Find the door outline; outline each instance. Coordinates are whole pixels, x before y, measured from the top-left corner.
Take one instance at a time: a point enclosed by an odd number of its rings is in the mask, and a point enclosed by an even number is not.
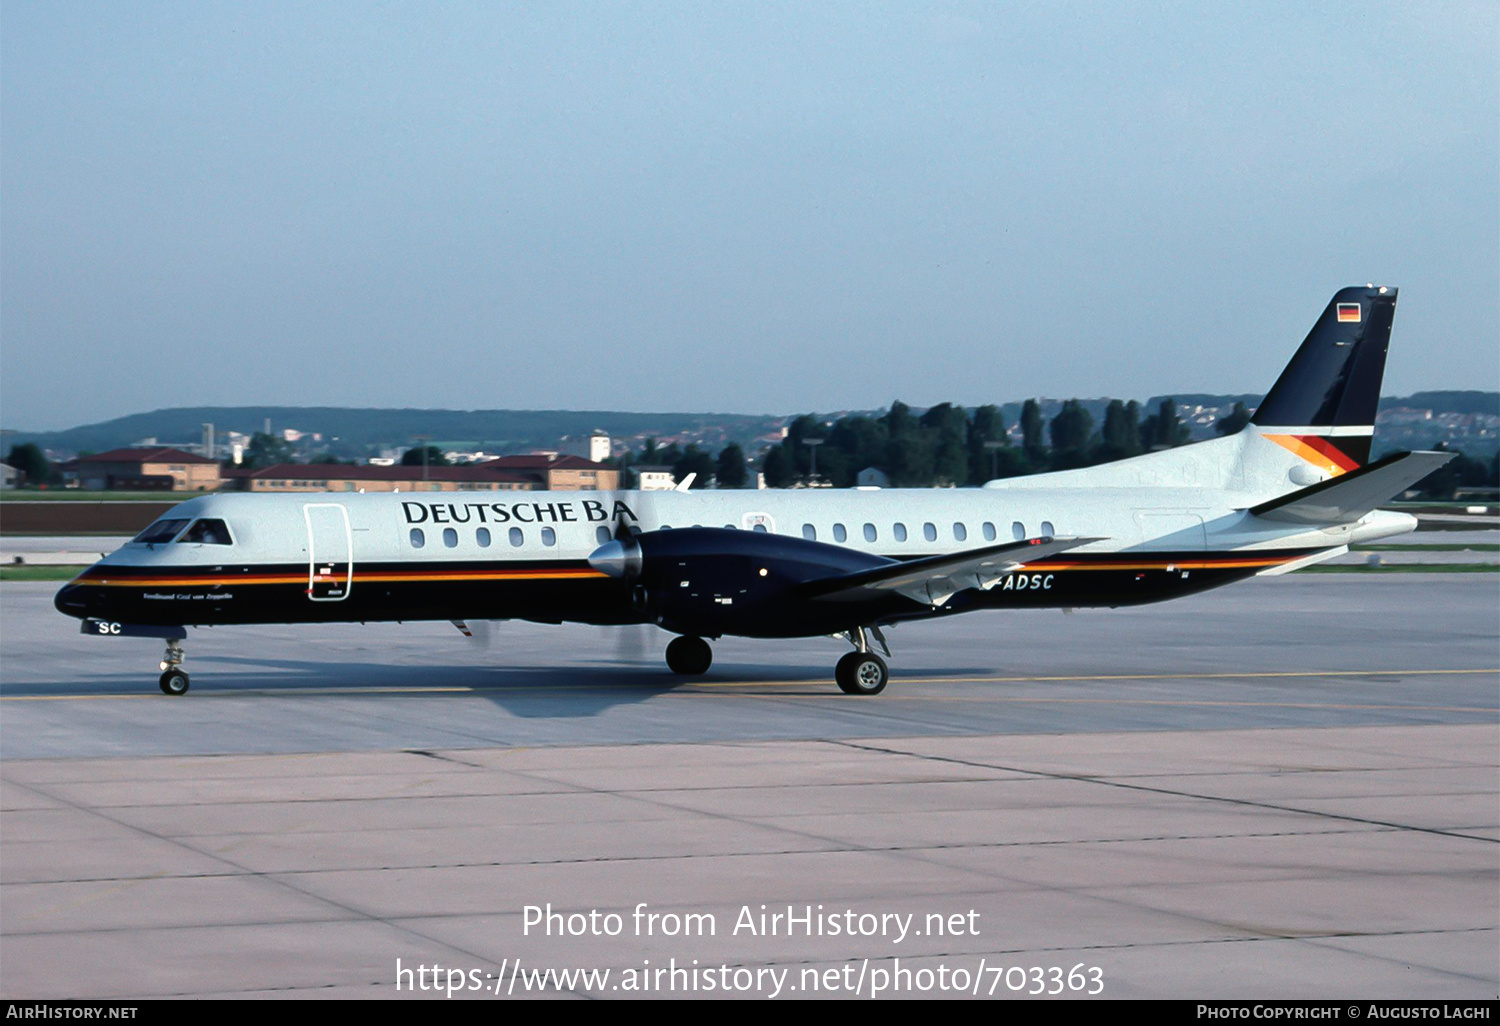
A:
[[[1203,516],[1198,511],[1181,509],[1149,510],[1136,509],[1133,516],[1142,534],[1144,545],[1157,545],[1167,538],[1174,538],[1180,543],[1177,547],[1184,551],[1207,551],[1206,527]]]
[[[353,567],[352,532],[346,507],[339,503],[309,503],[303,507],[308,536],[309,576],[307,594],[310,601],[323,602],[346,600],[352,590],[352,571]],[[338,576],[332,572],[339,560],[325,561],[329,573],[320,573],[312,511],[316,509],[337,509],[342,520],[344,533],[344,563],[343,586],[334,593],[330,587],[338,585]],[[318,594],[320,584],[328,593]]]

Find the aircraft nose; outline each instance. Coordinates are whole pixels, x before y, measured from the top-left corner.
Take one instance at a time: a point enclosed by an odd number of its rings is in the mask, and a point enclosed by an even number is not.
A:
[[[87,615],[89,605],[88,596],[85,588],[75,583],[70,582],[59,590],[54,597],[54,607],[60,612],[66,615],[82,618]]]

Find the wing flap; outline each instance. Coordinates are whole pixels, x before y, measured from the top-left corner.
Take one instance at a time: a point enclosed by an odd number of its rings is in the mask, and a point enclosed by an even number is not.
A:
[[[988,591],[1007,574],[1027,565],[1063,552],[1106,539],[1085,537],[1038,537],[1021,541],[961,551],[957,553],[902,562],[809,582],[803,586],[803,594],[812,598],[845,601],[862,598],[873,599],[894,591],[922,604],[942,606],[957,592],[975,588]]]
[[[1353,523],[1456,457],[1455,453],[1417,451],[1393,454],[1359,469],[1251,507],[1249,512],[1264,519],[1282,522],[1316,524]]]

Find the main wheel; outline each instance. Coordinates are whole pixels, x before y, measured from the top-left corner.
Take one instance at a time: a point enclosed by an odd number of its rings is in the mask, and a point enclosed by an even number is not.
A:
[[[853,695],[877,695],[884,689],[889,679],[889,672],[886,663],[873,652],[849,652],[839,660],[835,669],[835,679],[842,692]]]
[[[673,672],[681,675],[696,676],[707,672],[712,662],[712,650],[708,643],[700,638],[680,635],[669,643],[666,650],[666,660],[669,667]]]
[[[159,679],[159,685],[162,692],[168,695],[177,696],[185,694],[189,689],[190,681],[189,676],[186,672],[174,668],[163,672]]]

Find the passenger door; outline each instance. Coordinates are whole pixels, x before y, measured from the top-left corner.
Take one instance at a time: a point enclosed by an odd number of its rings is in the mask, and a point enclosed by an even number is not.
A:
[[[352,588],[352,534],[346,507],[337,503],[304,504],[304,513],[308,534],[309,572],[308,596],[311,601],[341,601],[347,598]]]

